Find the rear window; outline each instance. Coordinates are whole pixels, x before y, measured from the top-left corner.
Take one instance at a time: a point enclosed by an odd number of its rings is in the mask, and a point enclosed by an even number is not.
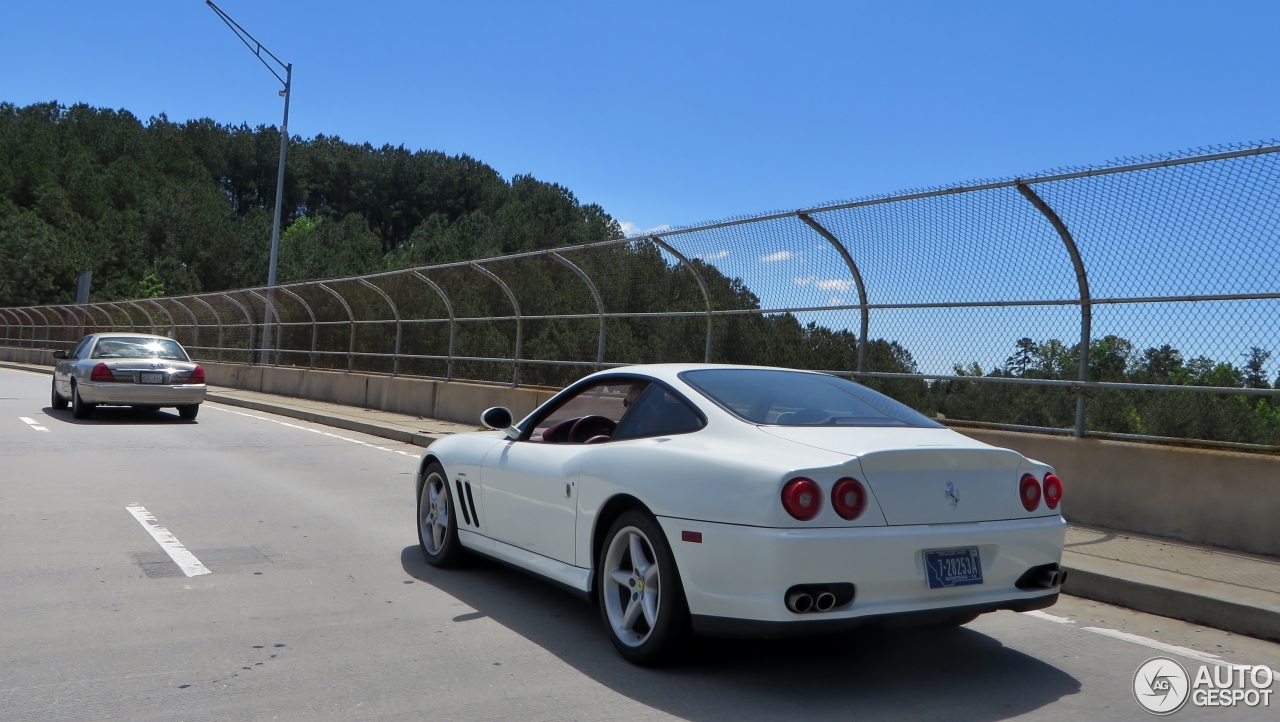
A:
[[[788,426],[844,426],[942,428],[941,425],[897,401],[854,382],[830,375],[777,369],[705,369],[682,372],[680,378],[718,404],[746,421],[757,424]]]
[[[177,342],[170,339],[163,339],[139,337],[113,337],[100,339],[95,347],[92,358],[99,359],[129,359],[133,358],[189,361],[189,357]]]

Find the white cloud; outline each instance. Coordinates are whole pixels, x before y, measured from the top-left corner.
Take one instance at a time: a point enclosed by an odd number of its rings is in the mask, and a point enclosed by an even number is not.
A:
[[[671,226],[668,224],[663,224],[649,228],[642,228],[637,224],[627,221],[619,221],[620,230],[627,237],[647,235],[664,232],[670,230]]]
[[[783,250],[767,255],[761,256],[760,261],[765,263],[783,261],[793,258],[794,255],[791,251]]]
[[[821,290],[829,291],[848,292],[853,286],[852,280],[832,279],[823,279],[814,281],[815,287]]]
[[[795,285],[806,286],[811,284],[816,288],[823,291],[847,292],[855,286],[851,280],[839,279],[821,279],[816,276],[808,276],[794,278]]]
[[[724,249],[714,253],[695,255],[694,258],[705,261],[710,261],[724,258],[730,255],[730,250]]]
[[[845,305],[845,300],[839,297],[831,297],[828,301],[827,306],[838,306]]]

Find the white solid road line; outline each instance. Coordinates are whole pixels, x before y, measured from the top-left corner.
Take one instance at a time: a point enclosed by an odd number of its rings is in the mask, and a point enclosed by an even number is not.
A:
[[[283,426],[310,432],[372,448],[377,450],[396,453],[417,459],[417,454],[392,449],[367,442],[331,433],[278,420],[241,412],[218,406],[206,404],[212,410],[220,411],[248,418],[276,423]]]
[[[34,419],[27,417],[19,417],[19,419],[28,425],[34,430],[42,432],[48,432],[47,428],[37,423]]]
[[[181,544],[171,532],[164,527],[159,525],[155,517],[142,506],[134,504],[126,507],[127,511],[134,516],[162,548],[181,569],[187,577],[210,574],[211,570],[206,567],[189,551]]]
[[[1156,650],[1209,664],[1223,666],[1236,666],[1224,660],[1218,655],[1193,649],[1165,643],[1143,636],[1112,629],[1096,627],[1077,627],[1074,620],[1038,611],[1023,612],[1023,615],[1067,626]],[[1280,678],[1280,670],[1272,670],[1275,676]]]

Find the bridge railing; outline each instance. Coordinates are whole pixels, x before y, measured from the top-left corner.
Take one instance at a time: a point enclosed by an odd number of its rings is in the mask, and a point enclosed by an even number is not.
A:
[[[172,335],[201,359],[521,385],[562,386],[591,370],[635,363],[682,361],[766,364],[821,370],[856,378],[949,423],[1139,440],[1173,441],[1269,451],[1280,450],[1280,390],[1272,385],[1280,343],[1280,144],[1269,143],[1176,154],[877,197],[670,229],[591,244],[351,277],[182,296],[0,309],[0,344],[69,349],[85,332],[144,331]]]

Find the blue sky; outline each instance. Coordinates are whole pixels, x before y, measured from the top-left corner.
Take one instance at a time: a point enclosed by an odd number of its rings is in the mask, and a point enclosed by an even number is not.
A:
[[[508,176],[522,172],[563,184],[638,230],[910,188],[1211,144],[1275,137],[1280,106],[1275,80],[1280,48],[1274,37],[1280,4],[1216,2],[934,3],[662,3],[328,2],[224,0],[220,5],[296,69],[291,132],[471,154]],[[274,82],[200,0],[22,3],[9,0],[0,29],[0,99],[19,104],[53,100],[129,109],[144,118],[161,112],[176,120],[207,116],[223,122],[277,123],[281,110]]]

